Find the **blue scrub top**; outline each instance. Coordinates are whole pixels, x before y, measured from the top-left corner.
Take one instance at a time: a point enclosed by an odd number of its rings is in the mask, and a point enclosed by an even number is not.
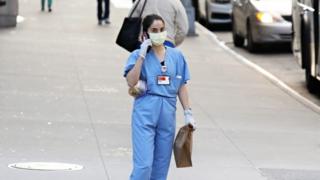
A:
[[[170,97],[175,98],[177,95],[178,91],[183,84],[190,80],[190,76],[188,66],[184,57],[178,49],[174,48],[166,47],[166,52],[164,60],[167,71],[162,73],[161,68],[161,64],[159,60],[152,49],[146,56],[146,57],[143,63],[141,72],[140,79],[147,82],[147,94],[157,95],[166,97]],[[127,61],[124,72],[124,77],[126,77],[127,73],[133,68],[139,56],[139,49],[132,52]],[[158,85],[158,76],[160,75],[170,76],[170,85]]]

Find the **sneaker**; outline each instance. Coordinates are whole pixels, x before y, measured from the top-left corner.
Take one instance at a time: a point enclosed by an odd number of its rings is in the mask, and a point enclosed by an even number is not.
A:
[[[99,20],[98,23],[98,25],[102,25],[102,20]]]
[[[52,9],[50,8],[47,10],[50,12],[52,12]]]
[[[108,18],[104,20],[105,24],[110,24],[110,22]]]
[[[43,8],[41,8],[41,11],[45,11],[45,9]]]

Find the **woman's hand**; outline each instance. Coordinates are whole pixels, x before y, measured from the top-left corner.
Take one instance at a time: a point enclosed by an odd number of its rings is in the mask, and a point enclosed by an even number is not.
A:
[[[128,93],[130,93],[128,94],[136,98],[137,97],[142,95],[146,93],[147,89],[146,82],[141,80],[139,80],[137,84],[133,87],[129,87]]]
[[[148,49],[148,48],[152,46],[151,40],[149,39],[145,39],[147,40],[144,40],[140,47],[139,56],[143,58],[144,59],[147,53]]]
[[[194,119],[192,113],[191,109],[186,109],[188,110],[184,110],[185,124],[185,125],[189,125],[192,126],[192,127],[195,131],[196,127],[196,124]]]

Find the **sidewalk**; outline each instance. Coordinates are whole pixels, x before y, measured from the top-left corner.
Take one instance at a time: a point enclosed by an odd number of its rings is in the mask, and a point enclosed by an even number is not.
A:
[[[131,169],[131,160],[130,119],[132,99],[127,94],[127,86],[122,74],[124,64],[129,54],[114,43],[122,21],[128,10],[111,7],[111,24],[99,27],[96,20],[95,1],[89,0],[54,0],[53,14],[41,13],[39,1],[23,0],[20,4],[20,13],[26,20],[14,29],[0,29],[0,180],[7,180],[123,180],[128,179]],[[188,60],[192,77],[190,84],[191,101],[198,128],[194,135],[193,168],[177,169],[172,161],[168,180],[300,180],[320,180],[320,152],[319,143],[320,115],[298,102],[255,71],[244,65],[227,53],[202,31],[198,29],[199,38],[187,38],[181,48]],[[73,163],[83,165],[85,169],[78,171],[54,171],[50,172],[9,169],[8,164],[19,162],[38,162],[40,161]],[[178,104],[177,128],[184,124],[180,105]]]

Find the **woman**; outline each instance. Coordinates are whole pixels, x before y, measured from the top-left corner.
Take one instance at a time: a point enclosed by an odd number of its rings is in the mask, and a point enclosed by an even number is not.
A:
[[[143,31],[144,41],[139,49],[134,51],[130,56],[126,65],[124,75],[130,88],[130,94],[136,96],[133,109],[132,118],[133,167],[132,173],[130,177],[131,180],[166,180],[171,158],[172,149],[175,133],[176,101],[178,96],[184,109],[185,119],[185,123],[190,125],[195,128],[195,124],[190,107],[188,99],[188,95],[186,82],[189,80],[189,72],[187,64],[181,52],[174,48],[166,47],[163,44],[166,38],[165,23],[163,19],[157,15],[147,15],[143,21]]]

